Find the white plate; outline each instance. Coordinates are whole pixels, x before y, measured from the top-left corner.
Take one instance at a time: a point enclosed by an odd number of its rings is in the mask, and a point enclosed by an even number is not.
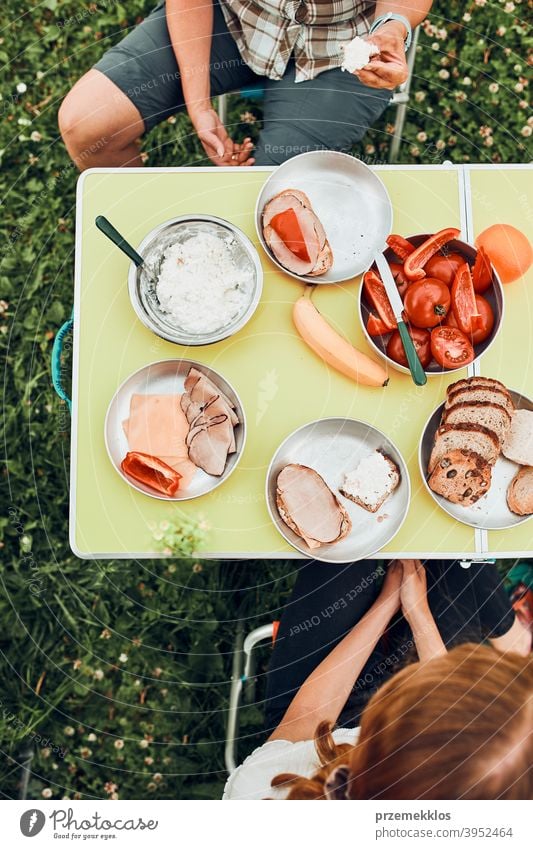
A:
[[[118,474],[133,488],[151,497],[166,501],[179,501],[197,498],[210,492],[222,484],[232,473],[238,464],[244,448],[246,436],[246,424],[244,410],[238,395],[232,386],[217,372],[203,364],[190,360],[183,359],[159,361],[148,365],[135,372],[123,382],[112,399],[108,409],[105,421],[105,443],[109,457]],[[233,403],[240,422],[235,428],[236,452],[229,455],[223,475],[216,477],[198,469],[189,487],[183,491],[179,490],[171,497],[159,493],[125,475],[121,468],[121,463],[129,449],[127,439],[123,429],[123,421],[129,417],[132,394],[180,394],[184,392],[184,381],[191,367],[198,369],[216,384]]]
[[[333,151],[311,151],[292,158],[278,167],[263,186],[256,203],[255,218],[257,235],[266,253],[282,271],[299,280],[317,284],[336,283],[351,279],[366,270],[371,264],[377,250],[382,250],[392,227],[392,205],[386,189],[380,178],[364,163],[350,155]],[[263,237],[262,218],[263,209],[269,200],[281,191],[290,188],[301,190],[308,195],[314,211],[323,225],[333,252],[333,265],[325,274],[315,277],[294,274],[282,266],[273,255]]]
[[[328,563],[346,563],[369,557],[386,546],[399,530],[406,516],[410,500],[410,482],[407,468],[402,456],[394,444],[381,432],[369,424],[357,420],[341,418],[325,418],[302,426],[285,439],[276,452],[268,469],[266,483],[266,501],[272,520],[284,538],[296,549],[305,556]],[[311,467],[319,473],[347,511],[352,521],[352,531],[341,542],[310,550],[301,538],[284,523],[278,512],[276,504],[276,481],[281,470],[290,462]],[[400,484],[377,512],[373,514],[338,493],[345,473],[353,470],[363,458],[375,450],[380,450],[389,455],[399,468],[401,477]]]
[[[426,488],[433,499],[444,511],[457,520],[474,528],[489,530],[501,530],[514,527],[528,520],[532,516],[518,516],[508,509],[506,498],[507,489],[512,479],[521,467],[517,464],[500,455],[493,468],[491,486],[488,493],[472,506],[466,507],[450,502],[430,489],[427,482],[427,469],[436,431],[440,424],[444,403],[442,403],[431,415],[425,425],[419,447],[419,460],[420,472]],[[533,411],[533,402],[519,393],[508,389],[516,409],[525,409]]]

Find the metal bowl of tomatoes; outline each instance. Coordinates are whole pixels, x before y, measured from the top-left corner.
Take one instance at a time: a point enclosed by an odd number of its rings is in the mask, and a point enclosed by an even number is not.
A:
[[[504,317],[504,300],[501,280],[482,249],[478,249],[454,236],[460,232],[448,228],[438,234],[419,234],[405,238],[393,235],[386,240],[389,246],[384,254],[389,263],[405,308],[404,315],[408,323],[410,333],[427,376],[457,371],[471,364],[489,349],[499,332]],[[375,264],[363,276],[359,296],[359,315],[364,332],[371,347],[395,369],[409,374],[405,353]],[[424,246],[431,252],[431,239],[442,245],[427,261],[423,261]],[[413,269],[418,273],[420,279],[408,279],[406,269],[414,276]],[[411,253],[419,258],[420,262],[407,261]]]

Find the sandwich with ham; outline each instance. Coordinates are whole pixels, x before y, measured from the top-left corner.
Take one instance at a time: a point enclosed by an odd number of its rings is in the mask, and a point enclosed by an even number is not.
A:
[[[290,272],[302,276],[319,276],[327,272],[333,265],[333,254],[323,226],[312,208],[310,200],[304,192],[294,189],[286,189],[273,197],[264,207],[262,217],[263,235],[268,246],[279,263]]]
[[[311,468],[300,464],[289,464],[282,469],[277,478],[276,501],[279,514],[284,523],[303,539],[310,550],[325,545],[338,543],[348,535],[352,528],[351,520],[347,512],[319,474]]]

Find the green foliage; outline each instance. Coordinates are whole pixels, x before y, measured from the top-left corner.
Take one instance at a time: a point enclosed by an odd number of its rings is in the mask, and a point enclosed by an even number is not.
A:
[[[18,795],[21,751],[32,740],[34,751],[29,797],[210,798],[220,794],[223,778],[223,743],[232,655],[238,620],[243,620],[245,631],[274,618],[293,581],[293,565],[283,562],[193,562],[188,558],[197,528],[184,529],[189,549],[174,526],[163,529],[161,545],[178,553],[163,560],[94,562],[77,560],[68,549],[69,416],[51,389],[49,361],[54,334],[71,311],[76,173],[57,134],[57,107],[77,78],[153,6],[149,0],[74,2],[33,0],[25,4],[4,0],[1,13],[0,155],[2,196],[0,275],[0,340],[4,363],[2,439],[5,448],[0,525],[0,618],[4,626],[0,640],[0,738],[6,755],[0,768],[0,790],[6,798]],[[459,161],[469,159],[526,160],[527,125],[524,36],[519,3],[511,14],[502,3],[468,7],[473,20],[463,21],[464,4],[437,2],[430,22],[447,33],[422,34],[402,155],[404,161],[433,161],[436,154]],[[143,149],[150,166],[205,164],[205,157],[184,116],[166,121],[144,140]],[[232,97],[228,122],[237,138],[258,132],[260,106]],[[389,109],[382,125],[366,138],[365,155],[384,159],[388,143],[385,124],[394,118]],[[241,728],[250,749],[260,720],[259,707],[247,706]],[[452,76],[440,80],[444,68]]]

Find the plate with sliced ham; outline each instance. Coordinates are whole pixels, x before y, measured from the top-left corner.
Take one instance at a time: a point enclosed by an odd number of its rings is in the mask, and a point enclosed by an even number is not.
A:
[[[386,546],[399,530],[406,516],[410,500],[410,483],[407,468],[399,451],[387,436],[369,424],[358,420],[335,417],[317,420],[301,427],[288,436],[277,450],[269,466],[266,483],[266,499],[271,519],[285,540],[303,555],[328,563],[345,563],[371,556]]]
[[[392,225],[392,205],[386,189],[379,177],[364,163],[352,156],[340,152],[319,150],[308,152],[292,158],[278,167],[265,183],[257,199],[255,215],[257,235],[266,253],[279,268],[293,277],[313,284],[336,283],[352,279],[370,266],[377,250],[381,250]]]
[[[231,384],[216,371],[200,363],[184,359],[159,361],[146,366],[129,376],[119,388],[110,403],[105,422],[105,443],[111,462],[124,481],[137,490],[151,497],[174,501],[192,499],[209,493],[227,479],[237,465],[244,448],[246,433],[245,415],[240,399]]]

